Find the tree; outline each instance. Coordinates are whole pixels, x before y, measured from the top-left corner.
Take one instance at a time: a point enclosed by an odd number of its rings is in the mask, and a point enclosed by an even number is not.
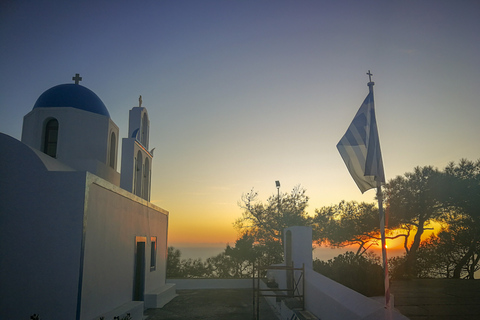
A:
[[[439,232],[438,235],[434,235],[422,242],[417,253],[418,263],[418,277],[441,277],[450,278],[454,277],[454,273],[459,263],[469,250],[472,237],[472,229],[467,226],[471,223],[471,219],[462,219],[450,224]],[[474,279],[474,273],[479,269],[478,260],[478,255],[470,257],[472,258],[462,265],[460,276],[463,278]],[[480,249],[478,246],[476,250]]]
[[[359,203],[354,201],[348,202],[342,201],[337,205],[327,206],[315,210],[316,214],[313,220],[318,231],[317,243],[330,245],[334,247],[342,247],[354,245],[358,245],[356,256],[362,255],[373,245],[378,244],[379,234],[379,222],[378,209],[374,204],[364,203]]]
[[[210,278],[212,277],[212,273],[207,263],[204,262],[201,258],[193,259],[189,258],[191,259],[183,260],[182,261],[182,269],[183,277],[186,278]]]
[[[413,275],[416,262],[416,254],[421,242],[421,237],[431,222],[439,220],[444,211],[433,191],[437,187],[438,179],[440,174],[437,169],[430,166],[424,167],[416,167],[413,173],[407,173],[403,176],[398,176],[387,183],[385,187],[387,204],[388,220],[388,228],[397,230],[398,236],[402,236],[405,238],[404,247],[406,251],[405,270],[405,275]],[[414,232],[413,242],[409,246],[408,241],[411,232]]]
[[[167,267],[166,274],[167,278],[181,278],[183,277],[182,273],[181,260],[181,254],[180,250],[176,249],[175,248],[170,246],[167,250]]]
[[[411,275],[421,278],[450,278],[454,277],[454,272],[465,253],[469,251],[473,230],[468,226],[472,224],[470,217],[462,217],[455,215],[445,219],[445,225],[437,235],[432,234],[429,238],[422,241],[417,251],[417,258],[415,270],[411,270]],[[470,258],[461,270],[460,278],[474,279],[474,273],[480,269],[479,262],[479,256],[475,255]],[[394,258],[390,260],[390,269],[392,278],[397,279],[405,277],[405,266],[406,256]],[[480,246],[477,246],[476,251],[480,251]]]
[[[480,159],[475,162],[461,159],[458,164],[451,162],[445,169],[443,174],[439,179],[441,187],[436,189],[436,194],[445,207],[452,208],[461,215],[466,215],[472,220],[468,227],[471,231],[472,236],[469,242],[468,249],[458,262],[455,268],[453,278],[460,278],[463,269],[471,262],[478,262],[479,256],[478,248],[480,239]]]
[[[247,233],[245,233],[241,238],[237,239],[234,247],[227,245],[224,252],[212,258],[207,259],[207,264],[210,266],[213,273],[216,277],[223,278],[243,278],[252,276],[253,266],[256,260],[260,258],[262,254],[258,246],[254,245],[255,239]]]
[[[223,252],[213,257],[208,258],[204,261],[201,259],[181,259],[181,251],[172,247],[168,247],[167,268],[167,278],[250,278],[252,275],[254,264],[268,265],[272,264],[270,258],[277,255],[269,251],[271,247],[256,244],[253,236],[246,233],[240,238],[236,240],[234,247],[227,245]]]
[[[168,247],[167,260],[167,278],[206,278],[211,277],[211,272],[208,265],[200,259],[181,259],[181,251],[172,247]]]
[[[265,203],[258,201],[258,194],[252,190],[252,191],[242,196],[239,206],[243,209],[242,217],[235,222],[234,226],[242,236],[247,234],[253,238],[256,245],[262,246],[263,257],[264,262],[269,264],[282,262],[283,253],[283,233],[285,228],[292,226],[310,226],[312,223],[312,218],[308,216],[306,210],[309,198],[306,195],[306,190],[299,186],[293,188],[290,194],[280,192],[277,196],[273,195],[269,197]]]

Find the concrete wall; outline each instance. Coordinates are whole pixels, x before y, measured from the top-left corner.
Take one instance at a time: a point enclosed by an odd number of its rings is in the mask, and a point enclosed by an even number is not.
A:
[[[408,320],[408,318],[393,310],[385,309],[383,304],[360,294],[308,268],[305,273],[306,278],[305,299],[305,305],[306,309],[318,317],[323,320],[341,320],[346,319],[381,320],[385,319],[396,320]]]
[[[284,251],[284,257],[286,258],[290,255],[287,253],[289,245],[289,241],[291,241],[291,258],[294,263],[294,268],[301,268],[304,264],[306,268],[313,268],[312,247],[312,227],[302,226],[294,226],[284,229],[284,240],[285,246]],[[288,265],[289,261],[285,261],[285,264]],[[289,236],[290,232],[290,240],[288,240]]]
[[[146,200],[150,200],[151,189],[152,162],[153,156],[134,138],[122,138],[122,151],[121,176],[120,185],[123,189],[140,196]],[[141,163],[136,164],[138,152],[141,152]],[[145,174],[146,163],[148,160],[148,173]],[[137,172],[136,166],[142,170]]]
[[[129,121],[128,138],[138,138],[138,140],[145,148],[149,149],[149,131],[150,123],[148,115],[147,109],[143,107],[133,107],[129,112]],[[134,132],[138,129],[136,137],[133,136]],[[144,135],[142,137],[142,131]]]
[[[0,133],[0,148],[9,152],[0,152],[0,317],[7,319],[29,319],[32,314],[39,314],[42,319],[96,319],[98,315],[121,309],[126,305],[131,305],[133,290],[135,247],[135,236],[143,236],[147,238],[145,257],[145,292],[156,291],[165,284],[166,268],[168,212],[88,172],[74,171],[50,157],[35,151],[24,143]],[[150,236],[157,236],[157,264],[155,270],[150,270]]]
[[[35,313],[40,315],[42,319],[76,319],[83,214],[85,172],[49,172],[32,149],[13,138],[0,134],[0,176],[0,318],[5,319],[28,319]]]
[[[135,159],[136,155],[135,151],[135,139],[131,138],[123,138],[122,141],[121,169],[120,187],[132,193],[133,193],[134,185],[135,163]]]
[[[344,320],[342,319],[359,320],[381,320],[386,319],[393,320],[408,319],[392,309],[385,309],[384,304],[380,303],[338,283],[312,270],[312,232],[310,227],[295,227],[285,228],[285,257],[291,256],[295,267],[300,267],[305,263],[305,286],[304,290],[305,298],[305,309],[313,314],[320,319],[325,320]],[[272,273],[278,283],[284,283],[286,277],[285,273],[276,271]],[[291,241],[291,252],[287,254],[288,250],[288,241]]]
[[[108,152],[110,148],[110,133],[114,132],[117,140],[116,151],[118,153],[118,145],[119,129],[111,119],[105,116],[73,108],[38,108],[25,115],[24,120],[22,134],[22,142],[38,150],[42,150],[44,132],[44,127],[48,119],[54,118],[58,120],[59,125],[57,151],[57,159],[77,170],[84,171],[89,171],[119,186],[120,176],[116,170],[108,166]]]
[[[167,283],[175,284],[177,290],[192,289],[253,289],[253,279],[167,279]]]
[[[82,307],[81,319],[92,319],[132,300],[134,281],[136,236],[146,237],[145,268],[145,293],[156,290],[165,284],[166,268],[168,213],[163,210],[124,190],[114,186],[90,174],[87,180],[87,197],[85,247],[83,268]],[[157,265],[155,270],[150,270],[150,260],[151,236],[157,236]]]

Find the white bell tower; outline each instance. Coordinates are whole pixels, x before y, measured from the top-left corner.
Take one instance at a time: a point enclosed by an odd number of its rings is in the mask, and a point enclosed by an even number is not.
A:
[[[122,139],[122,150],[121,177],[120,186],[124,189],[150,202],[151,173],[152,169],[153,150],[149,151],[149,131],[150,123],[147,110],[142,105],[142,98],[140,95],[139,100],[139,106],[132,108],[129,112],[129,122],[128,137]]]

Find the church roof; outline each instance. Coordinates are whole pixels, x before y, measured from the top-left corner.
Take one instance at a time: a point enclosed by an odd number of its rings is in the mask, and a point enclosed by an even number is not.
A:
[[[63,84],[52,87],[41,94],[34,105],[33,109],[39,108],[60,107],[71,107],[86,111],[91,112],[110,117],[108,110],[100,98],[91,90],[79,84]]]

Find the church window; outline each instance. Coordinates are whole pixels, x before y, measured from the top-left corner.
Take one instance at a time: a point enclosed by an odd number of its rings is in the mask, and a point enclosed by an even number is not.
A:
[[[44,141],[43,152],[50,156],[54,158],[56,158],[57,153],[58,131],[59,125],[57,120],[55,119],[50,119],[46,124],[44,134]]]
[[[135,156],[134,160],[133,177],[133,185],[132,189],[134,194],[136,194],[136,184],[137,176],[136,172],[137,164],[137,159]]]
[[[142,165],[143,167],[142,155],[140,151],[137,152],[137,153],[135,169],[135,191],[134,193],[138,196],[142,197],[142,176],[143,170]]]
[[[142,145],[148,148],[148,119],[146,114],[144,113],[142,117],[141,132],[140,143],[141,141]]]
[[[145,160],[144,170],[143,185],[143,198],[148,201],[149,201],[149,191],[150,173],[150,169],[149,160],[147,157]]]
[[[110,142],[110,156],[109,163],[110,167],[114,168],[115,169],[116,148],[116,137],[114,132],[111,133]]]
[[[150,271],[152,271],[156,269],[156,263],[157,245],[157,237],[151,237],[151,252],[150,267]]]

